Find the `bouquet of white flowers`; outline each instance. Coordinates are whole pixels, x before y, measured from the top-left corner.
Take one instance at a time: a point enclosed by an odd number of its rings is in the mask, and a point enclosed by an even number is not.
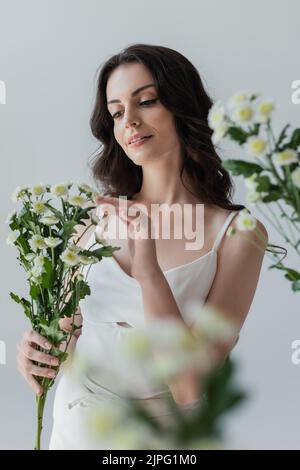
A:
[[[82,273],[84,266],[99,262],[103,256],[110,256],[120,247],[102,246],[92,250],[95,245],[101,244],[101,240],[95,236],[95,242],[88,250],[82,249],[78,246],[79,240],[92,225],[98,226],[99,219],[93,211],[96,206],[95,199],[99,194],[88,185],[84,184],[78,186],[79,194],[69,195],[73,183],[53,185],[36,185],[32,187],[18,187],[13,193],[12,198],[14,202],[22,202],[21,210],[12,212],[7,221],[12,232],[7,236],[7,244],[16,246],[19,252],[19,261],[25,270],[29,288],[28,299],[11,292],[10,296],[16,302],[21,305],[34,330],[46,337],[52,346],[52,350],[46,350],[58,358],[59,365],[68,358],[66,351],[73,334],[78,327],[74,322],[77,308],[81,299],[90,294],[90,289],[87,281],[88,269],[85,278]],[[56,379],[37,377],[43,388],[43,395],[36,395],[37,411],[37,429],[35,449],[40,449],[43,415],[47,394]],[[65,317],[72,318],[71,332],[67,333],[60,328],[59,321]],[[86,225],[86,229],[74,242],[72,238],[78,225]],[[61,203],[61,209],[54,207],[52,199]],[[83,223],[86,219],[91,220],[90,224]]]
[[[285,125],[277,137],[276,137],[272,127],[272,117],[275,107],[273,100],[262,98],[258,92],[241,91],[230,97],[225,103],[218,101],[211,107],[208,117],[209,125],[213,131],[212,140],[214,144],[218,144],[221,140],[228,138],[237,143],[245,152],[248,158],[246,160],[236,159],[223,160],[222,165],[235,176],[243,176],[248,192],[246,198],[249,204],[255,206],[262,215],[276,230],[299,256],[300,252],[300,127],[289,132],[290,124]],[[269,269],[274,268],[282,270],[289,281],[294,292],[300,292],[300,272],[283,264],[282,259],[288,254],[285,248],[274,245],[268,245],[281,249],[281,251],[271,250],[276,261]],[[279,260],[277,254],[284,254],[285,256]]]

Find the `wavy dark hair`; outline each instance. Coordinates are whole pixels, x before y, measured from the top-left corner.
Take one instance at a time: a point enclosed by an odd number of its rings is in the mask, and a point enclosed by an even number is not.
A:
[[[141,190],[142,182],[142,167],[134,164],[115,139],[113,130],[114,124],[113,120],[107,109],[106,88],[109,77],[113,70],[121,64],[140,63],[147,67],[152,75],[160,102],[174,115],[176,132],[178,133],[183,155],[180,177],[185,188],[204,203],[213,204],[229,210],[240,210],[246,206],[232,203],[232,196],[234,185],[227,170],[222,167],[222,162],[211,141],[212,131],[208,125],[208,113],[213,102],[206,92],[199,74],[197,70],[188,59],[175,50],[162,46],[143,44],[133,44],[109,58],[101,67],[98,80],[96,99],[90,122],[92,134],[102,145],[92,163],[92,174],[95,181],[101,183],[104,195],[114,196],[125,195],[129,199]],[[184,169],[192,188],[186,188],[182,179]]]
[[[192,63],[184,56],[175,50],[163,46],[144,44],[134,44],[127,47],[104,62],[101,66],[98,79],[96,99],[90,121],[91,130],[94,137],[100,142],[100,146],[93,160],[91,167],[94,181],[101,184],[101,191],[103,195],[117,197],[121,195],[125,196],[129,199],[141,189],[143,176],[141,167],[133,163],[115,139],[113,130],[114,122],[107,108],[106,88],[111,72],[121,64],[136,63],[141,63],[151,72],[159,100],[173,115],[175,119],[175,127],[179,137],[183,156],[180,177],[183,185],[191,193],[205,203],[212,204],[228,210],[242,210],[246,206],[232,203],[232,197],[235,187],[230,175],[222,165],[222,161],[216,151],[211,139],[212,131],[208,124],[208,114],[213,102],[205,89],[199,73]],[[187,188],[182,179],[182,175],[185,170],[193,189]],[[268,243],[267,251],[274,253],[273,249],[268,247],[280,248],[287,256],[287,251],[284,247]]]

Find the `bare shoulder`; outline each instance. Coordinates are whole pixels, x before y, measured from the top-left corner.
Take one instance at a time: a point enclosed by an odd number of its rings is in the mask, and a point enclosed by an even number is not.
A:
[[[238,225],[238,213],[232,220],[228,227],[235,229],[235,232],[234,236],[226,236],[226,242],[223,244],[226,245],[225,252],[233,252],[242,251],[249,256],[257,254],[259,256],[263,257],[266,248],[268,244],[268,233],[266,228],[262,222],[258,218],[254,217],[255,225],[252,229],[246,230],[241,230]]]
[[[268,243],[268,233],[266,228],[262,222],[258,218],[254,217],[255,221],[255,228],[252,230],[242,231],[237,229],[234,237],[230,237],[224,236],[220,248],[220,252],[224,251],[230,253],[234,247],[235,250],[244,250],[247,248],[251,253],[256,245],[256,247],[264,251]],[[232,210],[222,208],[215,206],[211,206],[208,210],[207,224],[212,227],[214,234],[218,233],[228,217],[232,212]],[[239,210],[237,212],[230,222],[227,229],[233,228],[237,228],[237,221],[239,214]]]

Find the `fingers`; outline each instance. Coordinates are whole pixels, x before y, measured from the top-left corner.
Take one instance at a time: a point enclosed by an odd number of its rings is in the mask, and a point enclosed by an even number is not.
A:
[[[34,343],[46,349],[50,349],[52,345],[50,343],[48,340],[37,332],[33,330],[29,330],[25,332],[23,336],[23,344],[26,344],[27,342],[32,343]]]
[[[38,345],[43,348],[50,349],[51,345],[45,337],[33,330],[30,330],[25,332],[20,344],[17,344],[17,361],[18,369],[28,384],[33,390],[37,394],[39,395],[43,393],[43,388],[33,376],[50,378],[54,378],[58,371],[54,369],[39,366],[33,363],[33,361],[43,364],[54,366],[59,365],[59,359],[42,351],[38,351],[34,346]]]
[[[21,346],[17,345],[18,352],[23,355],[30,360],[49,365],[58,365],[59,363],[58,359],[56,357],[46,353],[39,351],[38,351],[34,348],[27,342],[28,343],[25,343]]]
[[[43,391],[43,389],[41,385],[30,375],[26,376],[24,374],[25,379],[28,384],[37,395],[42,395]]]

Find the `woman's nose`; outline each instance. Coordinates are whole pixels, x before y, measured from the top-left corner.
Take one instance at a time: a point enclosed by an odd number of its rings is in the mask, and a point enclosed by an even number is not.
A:
[[[138,115],[137,115],[136,111],[132,110],[127,110],[129,111],[125,112],[125,124],[126,126],[131,125],[136,125],[138,124],[140,120]]]

